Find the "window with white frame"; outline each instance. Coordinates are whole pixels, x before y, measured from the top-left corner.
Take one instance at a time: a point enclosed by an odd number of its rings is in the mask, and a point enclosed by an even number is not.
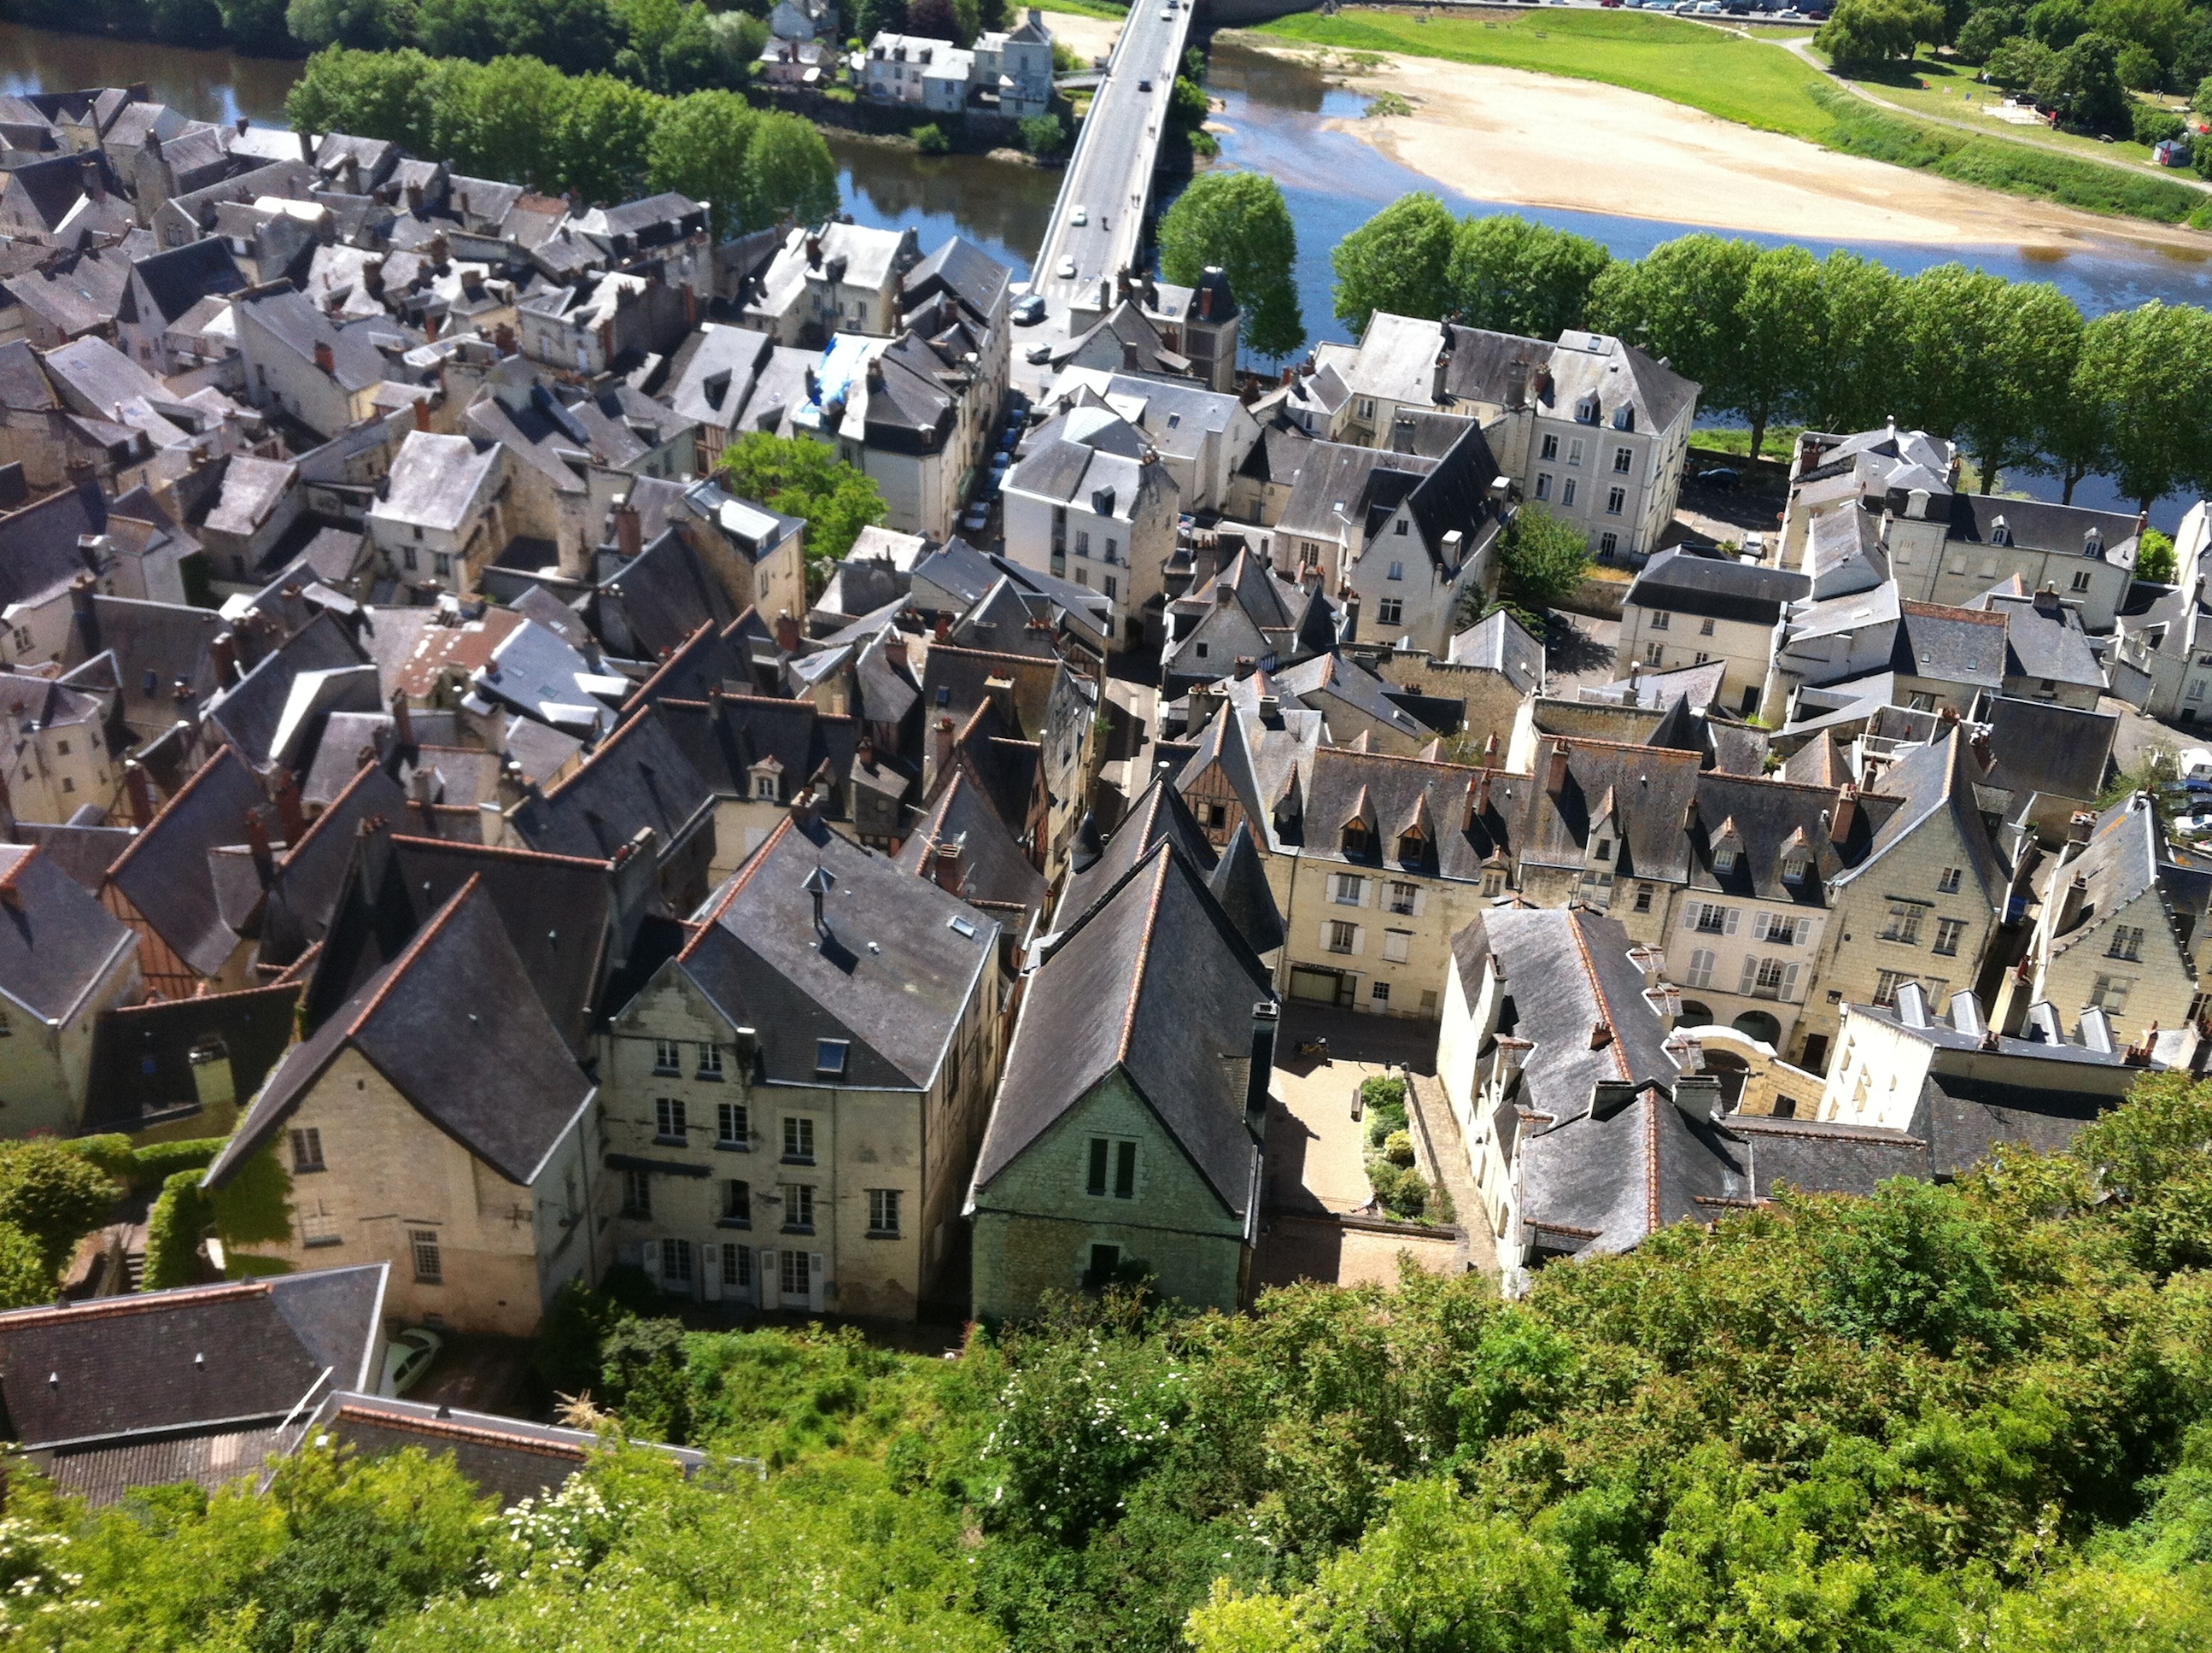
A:
[[[1626,474],[1632,470],[1633,463],[1632,450],[1626,447],[1614,448],[1613,458],[1613,471],[1617,474]]]
[[[409,1243],[415,1281],[420,1284],[442,1284],[441,1253],[438,1231],[429,1229],[413,1229],[409,1231]]]
[[[1962,869],[1954,866],[1948,866],[1943,869],[1939,877],[1937,886],[1938,892],[1947,894],[1954,893],[1960,889],[1962,872]]]
[[[1556,460],[1559,456],[1559,439],[1556,434],[1546,434],[1541,438],[1540,458],[1545,460]]]
[[[1413,932],[1389,928],[1384,933],[1383,957],[1387,962],[1405,963],[1409,958]]]
[[[1945,917],[1938,921],[1933,950],[1938,955],[1954,956],[1958,953],[1961,939],[1967,927],[1966,921]]]
[[[1377,1005],[1387,1004],[1390,998],[1390,983],[1379,980],[1370,982],[1370,1000]]]
[[[322,1172],[326,1170],[319,1127],[294,1128],[290,1133],[294,1161],[293,1170],[295,1174]]]
[[[2071,591],[2076,593],[2087,593],[2091,587],[2091,575],[2087,570],[2081,570],[2075,573],[2072,578]]]
[[[1737,925],[1737,909],[1710,902],[1693,902],[1688,905],[1686,927],[1701,933],[1713,934],[1734,933]]]
[[[1601,556],[1609,556],[1616,553],[1619,548],[1619,534],[1610,530],[1601,533],[1599,539],[1599,551]]]
[[[750,1289],[753,1283],[753,1261],[751,1247],[738,1243],[726,1243],[720,1248],[720,1284],[726,1288]]]
[[[1332,900],[1337,904],[1357,906],[1363,905],[1364,878],[1359,875],[1340,873],[1333,876]]]
[[[697,1047],[697,1060],[696,1077],[704,1079],[718,1080],[723,1077],[723,1052],[718,1045],[711,1042],[700,1042]]]
[[[1563,483],[1561,491],[1561,502],[1563,508],[1571,507],[1575,505],[1577,484],[1576,478],[1569,477]]]
[[[745,1148],[750,1145],[749,1109],[744,1103],[724,1103],[717,1105],[717,1146],[725,1148]]]
[[[1567,464],[1571,466],[1580,466],[1583,461],[1584,444],[1580,438],[1570,440],[1567,459]]]
[[[1420,891],[1418,885],[1410,882],[1393,880],[1389,886],[1389,909],[1392,913],[1403,915],[1415,915],[1419,910]]]
[[[1890,1007],[1895,1006],[1898,990],[1905,983],[1917,981],[1914,974],[1884,969],[1878,972],[1874,1003],[1878,1007]]]
[[[1325,946],[1327,951],[1334,954],[1348,955],[1356,953],[1359,930],[1358,925],[1340,921],[1331,921],[1325,925]]]
[[[1547,501],[1552,497],[1553,485],[1553,475],[1548,472],[1539,472],[1535,482],[1535,498],[1540,501]]]
[[[1740,858],[1740,851],[1736,846],[1725,843],[1713,849],[1711,862],[1714,871],[1718,873],[1727,873],[1734,871]]]
[[[649,1218],[652,1213],[652,1192],[650,1174],[640,1169],[626,1168],[622,1170],[622,1215],[634,1218]]]
[[[778,1254],[779,1283],[782,1294],[787,1297],[806,1297],[811,1293],[811,1271],[810,1254],[803,1250],[786,1249]]]
[[[1920,906],[1905,903],[1896,903],[1890,906],[1887,923],[1881,933],[1881,939],[1917,945],[1924,913]]]
[[[1614,487],[1608,490],[1605,509],[1607,514],[1620,515],[1624,510],[1626,501],[1625,489]]]
[[[1389,564],[1387,577],[1389,580],[1399,581],[1404,579],[1404,563],[1401,562],[1394,562]]]
[[[791,1115],[784,1118],[782,1123],[783,1146],[782,1158],[787,1163],[813,1164],[815,1153],[814,1121],[811,1117]]]
[[[1671,629],[1671,611],[1652,611],[1647,615],[1646,624],[1649,629],[1657,631],[1666,631]]]
[[[654,1070],[656,1073],[680,1073],[680,1048],[678,1042],[672,1039],[655,1039]]]
[[[1715,622],[1711,617],[1702,619],[1699,629],[1699,636],[1709,637],[1715,635]]]
[[[687,1139],[686,1105],[682,1099],[662,1097],[655,1100],[655,1133],[657,1140],[681,1144]]]
[[[867,1189],[868,1213],[867,1235],[872,1237],[897,1237],[901,1232],[902,1190],[891,1188]]]
[[[309,1249],[319,1249],[342,1244],[342,1237],[326,1202],[301,1200],[298,1207],[298,1219],[302,1247]]]
[[[1654,895],[1653,886],[1647,884],[1640,884],[1637,887],[1633,902],[1633,910],[1638,913],[1649,913],[1652,908]]]
[[[1664,664],[1664,646],[1656,641],[1647,643],[1645,649],[1644,663],[1653,666],[1659,666]]]
[[[1784,947],[1795,946],[1807,932],[1810,921],[1800,916],[1760,914],[1754,924],[1754,939]]]
[[[2118,1016],[2124,1012],[2134,978],[2100,973],[2096,975],[2089,1001],[2092,1006],[2102,1009],[2108,1016]]]
[[[2145,933],[2141,926],[2116,925],[2106,956],[2110,957],[2131,962],[2138,962]]]
[[[687,1240],[665,1237],[659,1243],[662,1285],[665,1287],[688,1287],[693,1282],[693,1258],[691,1243]]]
[[[1377,623],[1384,627],[1395,627],[1402,623],[1403,599],[1384,599],[1378,602],[1376,612]]]

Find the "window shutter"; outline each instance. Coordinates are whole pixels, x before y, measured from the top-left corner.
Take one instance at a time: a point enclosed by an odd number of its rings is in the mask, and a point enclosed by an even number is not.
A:
[[[1686,930],[1694,930],[1698,926],[1703,909],[1703,903],[1695,902],[1686,902],[1683,927]]]
[[[1731,908],[1726,909],[1724,934],[1734,935],[1737,933],[1741,915],[1741,909]]]
[[[1747,956],[1743,963],[1738,993],[1748,996],[1752,993],[1755,984],[1759,961],[1754,956]]]
[[[779,1304],[780,1274],[778,1254],[772,1249],[762,1249],[758,1255],[758,1292],[760,1305],[764,1308],[774,1308]]]
[[[648,1240],[642,1246],[642,1267],[647,1277],[657,1282],[660,1278],[661,1269],[660,1249],[657,1241]]]
[[[810,1275],[809,1307],[817,1310],[822,1308],[825,1294],[825,1273],[823,1253],[810,1253]]]
[[[1796,1002],[1796,986],[1801,968],[1800,964],[1791,963],[1787,968],[1784,974],[1782,990],[1784,1000]]]
[[[1762,910],[1754,915],[1753,936],[1755,940],[1764,941],[1768,937],[1770,924],[1770,915]]]
[[[700,1276],[704,1299],[708,1301],[720,1301],[721,1294],[721,1273],[719,1247],[708,1246],[702,1249],[700,1255]]]

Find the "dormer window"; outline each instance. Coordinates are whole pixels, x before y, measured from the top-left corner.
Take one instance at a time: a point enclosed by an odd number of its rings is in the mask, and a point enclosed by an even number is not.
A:
[[[1369,853],[1370,839],[1368,830],[1363,823],[1355,822],[1346,825],[1343,830],[1341,841],[1342,853],[1348,858],[1364,857]]]
[[[1613,428],[1624,431],[1632,431],[1635,428],[1635,417],[1632,405],[1625,404],[1616,409],[1613,420]]]
[[[1426,852],[1425,836],[1416,827],[1400,836],[1398,842],[1398,854],[1400,860],[1407,862],[1418,862],[1425,858]]]
[[[1600,414],[1599,403],[1595,394],[1583,396],[1577,402],[1575,417],[1577,422],[1587,424],[1598,423]]]
[[[1804,857],[1794,855],[1784,860],[1782,864],[1781,877],[1785,883],[1793,884],[1802,883],[1809,870],[1809,863]]]
[[[1734,845],[1723,845],[1715,849],[1712,859],[1713,868],[1717,873],[1727,873],[1735,871],[1739,857],[1739,850]]]
[[[1613,840],[1608,836],[1597,839],[1593,857],[1595,860],[1601,862],[1608,861],[1612,859],[1613,849]]]

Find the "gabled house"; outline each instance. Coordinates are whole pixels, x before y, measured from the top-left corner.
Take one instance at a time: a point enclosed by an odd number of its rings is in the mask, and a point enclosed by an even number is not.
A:
[[[149,990],[173,999],[249,986],[251,952],[239,924],[252,915],[252,901],[242,909],[234,902],[243,882],[225,851],[245,844],[254,847],[244,878],[285,835],[284,823],[252,769],[233,747],[219,747],[172,796],[109,869],[100,897],[109,912],[139,933],[141,965]]]
[[[1641,570],[1625,597],[1620,653],[1646,669],[1662,671],[1718,660],[1725,665],[1722,699],[1747,714],[1757,711],[1764,699],[1779,623],[1789,605],[1810,595],[1810,581],[1802,574],[1670,548],[1656,556]]]
[[[73,1134],[82,1127],[93,1075],[95,1027],[101,1013],[143,996],[138,933],[108,911],[50,854],[33,845],[0,844],[0,1130],[10,1137]]]
[[[684,942],[616,1013],[605,1041],[606,1168],[619,1176],[619,1216],[609,1239],[672,1295],[907,1321],[959,1289],[945,1274],[964,1191],[1002,1057],[1004,993],[996,921],[816,821],[786,820],[704,907]]]
[[[1110,646],[1118,647],[1142,641],[1148,610],[1165,600],[1164,568],[1176,544],[1181,503],[1174,478],[1140,431],[1106,407],[1079,407],[1040,428],[1028,439],[1022,459],[1008,470],[1002,484],[1007,556],[1024,567],[1099,592],[1111,608]]]
[[[208,1172],[204,1185],[219,1191],[260,1155],[274,1155],[292,1178],[293,1231],[285,1239],[246,1249],[296,1267],[312,1261],[374,1260],[391,1267],[386,1310],[409,1321],[520,1337],[532,1334],[559,1285],[574,1278],[595,1279],[604,1264],[593,1216],[600,1176],[589,1133],[596,1091],[546,1012],[481,880],[471,877],[406,946],[281,1062]]]
[[[1046,1294],[1147,1278],[1164,1297],[1229,1311],[1243,1302],[1259,1220],[1263,1141],[1279,1009],[1264,965],[1247,945],[1187,854],[1163,841],[1061,929],[1029,982],[966,1206],[974,1225],[973,1299],[976,1315],[993,1320],[1034,1312]]]

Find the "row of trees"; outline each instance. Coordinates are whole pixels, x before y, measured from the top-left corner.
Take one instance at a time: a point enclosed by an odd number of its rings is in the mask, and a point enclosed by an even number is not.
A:
[[[2108,473],[2142,507],[2185,484],[2212,492],[2212,312],[2154,302],[2091,319],[2050,283],[2017,283],[1954,263],[1907,277],[1841,249],[1819,259],[1807,251],[1698,234],[1665,243],[1638,261],[1613,260],[1597,243],[1506,216],[1456,221],[1434,197],[1415,194],[1387,207],[1335,249],[1335,311],[1357,331],[1376,310],[1415,316],[1455,316],[1468,325],[1547,338],[1570,326],[1620,334],[1702,385],[1701,407],[1742,418],[1759,443],[1772,423],[1844,430],[1871,428],[1889,418],[1959,441],[1977,464],[1984,492],[2014,468],[2057,477],[2068,500],[2086,476]]]
[[[687,1332],[640,1275],[557,1301],[539,1350],[544,1379],[644,1435],[708,1448],[709,1465],[689,1480],[644,1452],[611,1448],[563,1492],[500,1516],[441,1457],[354,1463],[313,1447],[283,1467],[267,1492],[141,1493],[94,1513],[51,1495],[28,1465],[11,1468],[0,1548],[0,1631],[30,1646],[154,1653],[620,1653],[860,1646],[890,1653],[2179,1653],[2212,1643],[2212,1088],[2161,1073],[2059,1155],[2011,1152],[1948,1187],[1893,1181],[1869,1197],[1799,1197],[1665,1231],[1628,1255],[1553,1265],[1510,1304],[1482,1277],[1407,1275],[1396,1291],[1306,1286],[1268,1293],[1248,1316],[1179,1316],[1125,1291],[1061,1306],[1041,1325],[975,1334],[953,1360],[872,1348],[855,1332]]]
[[[715,231],[723,236],[772,224],[786,213],[816,220],[836,210],[837,169],[819,130],[795,115],[754,108],[734,92],[705,91],[669,99],[608,75],[569,76],[534,58],[503,58],[486,64],[430,58],[412,49],[380,52],[331,47],[312,58],[287,99],[288,118],[301,131],[340,131],[394,141],[418,155],[444,159],[464,173],[522,183],[544,191],[576,190],[588,200],[618,201],[649,191],[675,190],[713,204]]]
[[[1966,62],[1987,65],[1992,80],[2009,88],[2031,89],[2087,131],[2126,131],[2125,91],[2191,94],[2212,74],[2212,12],[2184,0],[1840,0],[1815,42],[1847,74],[1875,71],[1911,59],[1917,47],[1948,45]]]
[[[1241,341],[1259,356],[1278,359],[1291,355],[1304,344],[1306,333],[1294,279],[1297,254],[1296,229],[1279,184],[1263,173],[1239,171],[1205,173],[1195,177],[1160,219],[1157,237],[1163,275],[1170,283],[1193,286],[1209,265],[1224,270],[1242,313]]]

